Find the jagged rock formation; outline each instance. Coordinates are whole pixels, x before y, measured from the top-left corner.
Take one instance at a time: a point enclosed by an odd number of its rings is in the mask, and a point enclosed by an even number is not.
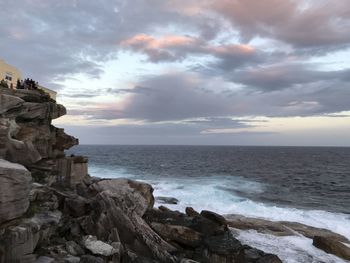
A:
[[[80,156],[65,156],[64,151],[77,144],[78,140],[52,125],[52,120],[66,114],[65,108],[40,91],[0,89],[0,263],[81,262],[101,263],[106,262],[138,262],[193,263],[198,262],[209,263],[281,263],[278,257],[242,244],[233,235],[225,218],[210,211],[197,212],[190,208],[186,209],[186,214],[170,210],[164,207],[154,208],[153,187],[147,184],[125,179],[101,179],[88,176],[87,158]],[[164,203],[178,201],[163,198]]]

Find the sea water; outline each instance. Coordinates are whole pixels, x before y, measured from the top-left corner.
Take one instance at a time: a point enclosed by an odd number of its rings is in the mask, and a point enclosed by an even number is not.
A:
[[[288,221],[304,223],[311,226],[328,229],[350,239],[350,148],[306,147],[256,147],[226,146],[122,146],[82,145],[72,149],[68,154],[81,154],[89,157],[89,173],[93,176],[109,178],[126,177],[151,183],[155,190],[153,195],[178,198],[179,202],[175,205],[165,205],[170,208],[182,211],[189,205],[199,211],[205,209],[224,214],[236,214],[267,219],[274,221]],[[251,231],[238,231],[238,237],[242,242],[272,253],[279,255],[284,262],[346,262],[312,246],[312,240],[302,236],[278,237]]]

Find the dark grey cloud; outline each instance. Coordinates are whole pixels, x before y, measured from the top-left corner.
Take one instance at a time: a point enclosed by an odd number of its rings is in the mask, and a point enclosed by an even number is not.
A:
[[[350,110],[349,100],[350,96],[349,81],[347,81],[347,71],[327,72],[320,81],[313,81],[314,76],[308,76],[306,71],[305,77],[300,77],[300,81],[285,82],[289,88],[279,86],[273,87],[270,80],[265,84],[262,79],[253,83],[259,83],[259,89],[255,87],[248,87],[232,88],[230,83],[213,80],[210,76],[206,78],[201,75],[192,74],[176,73],[159,76],[154,76],[147,78],[136,85],[134,89],[128,89],[122,90],[122,94],[126,94],[126,99],[123,105],[117,104],[97,104],[91,105],[84,103],[81,110],[71,111],[70,114],[77,115],[84,115],[90,119],[112,120],[117,119],[131,119],[148,123],[169,122],[179,122],[195,125],[199,127],[224,128],[236,127],[237,122],[234,117],[255,116],[282,117],[299,116],[317,116]],[[249,123],[240,119],[239,123]],[[312,74],[318,75],[321,73],[317,72]]]
[[[153,92],[145,93],[136,93],[131,96],[127,102],[123,110],[124,117],[129,118],[143,119],[150,121],[180,120],[184,119],[211,116],[216,116],[230,113],[230,106],[222,95],[213,93],[203,92],[203,87],[205,83],[188,74],[183,75],[179,74],[171,74],[147,79],[140,83],[135,89],[145,88]]]
[[[323,85],[338,86],[340,81],[342,88],[346,90],[350,83],[350,69],[329,71],[320,70],[316,70],[317,65],[311,65],[300,63],[286,63],[239,70],[232,73],[230,72],[226,73],[226,74],[230,81],[242,84],[247,88],[268,92],[290,88],[303,85],[305,89],[309,87],[304,84],[316,83],[321,88]]]
[[[249,0],[245,1],[233,0],[220,0],[218,1],[211,1],[211,7],[224,16],[231,22],[233,27],[238,29],[242,39],[247,41],[257,36],[268,38],[276,39],[292,45],[298,48],[323,49],[332,49],[339,47],[349,46],[350,36],[347,29],[350,21],[350,7],[347,0],[329,1],[302,1],[288,0],[284,1],[274,0],[265,0],[259,1]]]

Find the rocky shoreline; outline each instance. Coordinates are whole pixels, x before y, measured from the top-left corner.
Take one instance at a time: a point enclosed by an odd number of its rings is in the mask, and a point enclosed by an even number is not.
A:
[[[234,229],[253,229],[259,232],[277,235],[303,235],[313,239],[316,247],[350,261],[350,242],[347,238],[327,230],[314,228],[300,224],[288,222],[275,222],[239,216],[222,216],[210,211],[198,212],[189,207],[185,213],[168,209],[165,204],[178,202],[173,198],[157,197],[165,206],[154,207],[153,189],[151,185],[127,179],[105,179],[90,177],[88,173],[88,159],[83,156],[66,156],[64,151],[78,144],[78,140],[52,125],[52,120],[67,114],[64,106],[58,104],[46,94],[39,91],[0,89],[0,263],[15,262],[25,263],[74,262],[96,263],[111,262],[178,262],[186,263],[201,262],[215,263],[244,262],[268,263],[282,262],[277,256],[243,244],[234,236]]]

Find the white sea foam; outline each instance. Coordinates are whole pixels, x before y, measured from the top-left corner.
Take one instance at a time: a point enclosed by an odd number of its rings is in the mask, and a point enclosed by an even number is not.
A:
[[[166,204],[167,207],[177,210],[184,211],[188,205],[199,211],[204,210],[210,210],[222,214],[238,214],[250,217],[262,218],[274,221],[286,221],[297,222],[316,227],[328,229],[332,231],[343,235],[350,238],[350,215],[316,210],[305,210],[287,207],[274,206],[250,200],[239,195],[243,192],[256,193],[260,193],[264,191],[264,185],[241,178],[233,177],[225,177],[185,178],[176,178],[152,179],[128,174],[124,169],[110,171],[93,167],[90,174],[108,178],[125,177],[144,181],[154,185],[154,196],[164,196],[177,198],[180,202],[176,205]],[[305,262],[326,262],[330,263],[339,262],[346,262],[327,254],[312,246],[312,240],[304,237],[295,236],[289,237],[277,237],[268,235],[260,234],[255,231],[240,231],[239,238],[246,243],[261,249],[265,251],[277,254],[288,263]],[[155,205],[162,205],[160,202]]]
[[[99,166],[89,165],[89,173],[91,176],[95,176],[103,178],[122,178],[120,177],[134,178],[134,176],[128,173],[127,170],[126,170],[122,168],[111,168],[107,166]]]
[[[257,192],[263,190],[263,186],[256,183],[239,179],[233,182],[232,179],[226,182],[221,179],[212,178],[200,179],[173,179],[165,181],[150,181],[155,189],[154,196],[167,196],[176,198],[181,201],[176,205],[168,205],[170,208],[182,211],[189,205],[198,210],[211,210],[223,214],[238,214],[250,217],[257,217],[267,219],[274,221],[286,221],[297,222],[316,227],[328,229],[332,231],[343,235],[350,238],[350,215],[329,212],[317,210],[304,210],[300,209],[275,206],[253,201],[236,195],[224,190],[227,186],[234,190],[235,184],[240,191],[252,191]]]
[[[334,263],[348,262],[337,257],[326,253],[316,248],[312,244],[312,240],[303,236],[291,236],[277,237],[272,235],[264,234],[259,233],[254,230],[247,231],[239,231],[239,235],[236,237],[243,243],[255,247],[264,251],[268,253],[272,253],[278,255],[284,263],[317,263],[321,262]]]

